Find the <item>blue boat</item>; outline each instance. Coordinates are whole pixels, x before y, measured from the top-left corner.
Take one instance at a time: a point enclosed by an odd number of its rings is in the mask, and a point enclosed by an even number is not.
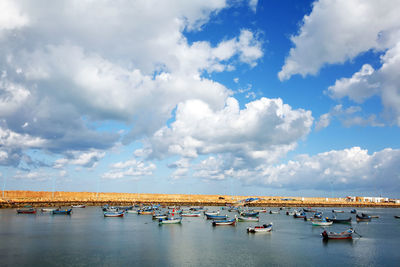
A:
[[[55,215],[69,215],[71,214],[72,208],[70,209],[58,209],[52,211],[54,212],[51,212]]]
[[[234,226],[236,224],[236,220],[235,218],[233,219],[228,219],[213,221],[212,224],[214,226],[232,225]]]
[[[207,219],[214,220],[226,220],[228,216],[226,215],[210,215],[206,214]]]
[[[244,217],[255,217],[259,216],[259,212],[241,212],[240,215]]]

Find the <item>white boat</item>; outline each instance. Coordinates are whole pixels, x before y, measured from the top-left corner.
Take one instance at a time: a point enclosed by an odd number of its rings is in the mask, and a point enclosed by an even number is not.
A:
[[[238,216],[240,217],[235,216],[236,220],[239,222],[257,222],[259,221],[259,217],[250,217]]]
[[[54,212],[52,211],[56,209],[53,208],[42,208],[41,211],[44,212]]]
[[[270,212],[268,213],[273,214],[279,214],[279,211],[270,210]]]
[[[248,227],[247,230],[248,233],[267,233],[272,231],[272,227],[273,223],[271,221],[271,223],[267,225],[268,224],[261,225],[263,226]]]
[[[181,216],[184,217],[200,217],[201,215],[201,213],[199,212],[184,212],[186,213],[181,213]]]
[[[72,208],[84,208],[87,206],[83,205],[71,205]]]
[[[323,220],[321,221],[313,220],[312,223],[313,226],[329,226],[333,224],[333,221],[329,221]]]
[[[121,212],[104,212],[104,217],[122,217],[124,216],[124,212],[123,211]]]
[[[127,210],[126,213],[128,213],[137,214],[138,212],[138,210]]]
[[[168,217],[168,215],[164,214],[154,214],[152,217],[153,220],[159,219],[157,220],[161,219],[164,219]]]
[[[182,220],[182,218],[180,217],[176,218],[172,217],[168,217],[164,219],[159,219],[159,223],[160,225],[163,224],[180,224]]]
[[[218,211],[208,211],[203,213],[206,215],[207,217],[207,215],[210,216],[210,215],[213,216],[218,215],[221,213]]]

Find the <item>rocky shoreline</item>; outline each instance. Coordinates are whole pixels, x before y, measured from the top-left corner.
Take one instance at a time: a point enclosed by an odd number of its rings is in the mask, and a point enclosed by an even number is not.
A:
[[[137,193],[106,193],[84,192],[49,192],[27,191],[5,191],[4,196],[0,200],[0,208],[16,208],[28,205],[35,207],[51,207],[68,206],[82,204],[89,206],[101,206],[107,204],[118,206],[126,206],[136,204],[145,204],[157,203],[167,206],[225,206],[238,204],[239,201],[249,198],[259,198],[260,200],[254,201],[246,204],[247,206],[260,207],[365,207],[388,208],[400,208],[400,204],[392,203],[351,202],[346,201],[344,198],[317,198],[291,197],[289,198],[265,196],[241,196],[219,195],[199,195],[177,194],[159,194]]]

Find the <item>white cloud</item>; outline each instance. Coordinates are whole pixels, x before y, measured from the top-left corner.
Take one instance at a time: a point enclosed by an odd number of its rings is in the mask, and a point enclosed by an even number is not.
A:
[[[381,151],[369,154],[367,150],[360,149],[358,146],[353,148],[336,151],[334,150],[318,154],[314,156],[303,155],[294,161],[290,161],[286,164],[263,167],[262,174],[251,178],[244,178],[251,182],[255,182],[266,186],[298,190],[310,189],[319,190],[327,190],[364,191],[373,191],[377,189],[388,192],[398,192],[400,183],[400,150],[396,150],[388,148]]]
[[[82,153],[78,151],[74,151],[70,152],[67,153],[69,157],[65,158],[57,159],[54,164],[54,168],[62,168],[66,166],[67,165],[74,165],[91,168],[96,166],[98,162],[99,161],[104,157],[106,153],[99,151],[93,150],[91,151]]]
[[[249,7],[253,10],[251,11],[256,12],[258,1],[259,0],[248,0],[249,2]]]
[[[324,0],[314,2],[312,12],[303,18],[303,23],[297,35],[290,37],[295,47],[290,49],[289,56],[286,58],[285,63],[278,75],[280,80],[284,80],[289,79],[292,75],[297,74],[304,76],[311,74],[315,74],[326,64],[342,63],[355,57],[361,53],[372,49],[380,51],[390,48],[399,41],[400,27],[400,21],[397,16],[400,12],[400,4],[399,0],[387,0],[383,1],[367,0],[355,0],[353,1],[341,0],[336,1]]]
[[[241,164],[249,164],[253,165],[260,161],[271,163],[275,162],[289,151],[295,148],[298,140],[305,137],[309,133],[313,120],[311,112],[300,109],[292,110],[290,106],[283,103],[281,99],[270,99],[264,98],[248,103],[244,109],[240,110],[238,100],[229,97],[225,106],[222,110],[214,110],[206,103],[199,100],[190,100],[178,105],[176,112],[176,120],[172,123],[170,128],[165,127],[156,132],[149,141],[152,151],[151,157],[163,157],[170,155],[178,155],[188,158],[196,158],[200,155],[215,153],[231,153],[244,160]],[[239,164],[240,160],[235,162]]]
[[[29,19],[27,15],[22,12],[21,11],[17,5],[16,1],[8,0],[4,0],[0,1],[0,39],[2,35],[2,31],[16,29],[16,28],[20,28],[25,26],[29,23]]]
[[[15,175],[12,177],[15,179],[34,180],[35,181],[45,181],[50,179],[50,174],[43,171],[28,171],[30,172],[17,171]]]
[[[152,163],[147,163],[133,159],[130,160],[116,163],[111,166],[112,170],[111,170],[107,172],[102,175],[102,178],[107,179],[119,179],[129,177],[133,177],[148,176],[152,175],[154,170],[156,169],[156,165]]]

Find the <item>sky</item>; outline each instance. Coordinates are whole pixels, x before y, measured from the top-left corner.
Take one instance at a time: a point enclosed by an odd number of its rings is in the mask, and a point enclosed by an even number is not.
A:
[[[119,192],[338,197],[349,196],[381,196],[400,198],[400,39],[400,0],[330,0],[308,1],[286,0],[241,0],[100,1],[0,0],[0,182],[3,190]]]

